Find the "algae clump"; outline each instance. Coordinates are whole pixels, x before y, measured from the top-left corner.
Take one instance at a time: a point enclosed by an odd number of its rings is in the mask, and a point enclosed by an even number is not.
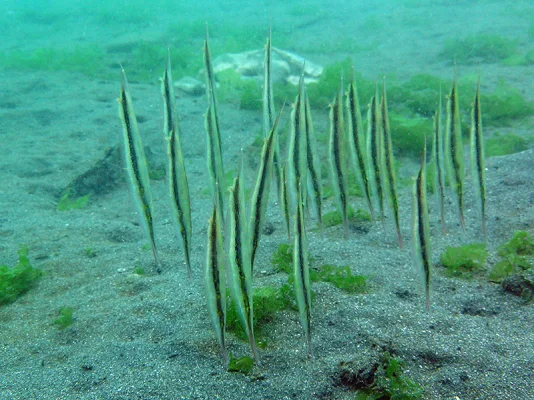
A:
[[[534,103],[526,100],[518,89],[508,84],[502,80],[500,80],[495,91],[489,94],[481,93],[481,100],[483,111],[484,124],[496,126],[505,125],[513,120],[527,117],[534,114]]]
[[[498,254],[503,259],[496,263],[489,275],[489,280],[493,282],[500,282],[505,278],[514,274],[520,274],[531,269],[534,255],[534,240],[529,232],[523,231],[516,231],[511,240],[498,247]]]
[[[312,282],[322,281],[331,283],[338,288],[349,293],[357,293],[362,294],[367,291],[367,277],[360,275],[353,275],[350,267],[346,266],[341,267],[330,265],[322,265],[318,271],[314,270],[310,271],[310,278]]]
[[[53,322],[54,325],[57,325],[60,330],[66,329],[68,326],[72,325],[73,321],[73,308],[71,307],[62,307],[59,312],[60,316],[55,320]]]
[[[413,400],[422,398],[423,390],[419,384],[404,375],[405,363],[398,358],[392,356],[386,351],[381,358],[381,362],[376,368],[373,378],[373,382],[366,388],[358,391],[357,400],[401,399],[406,400]]]
[[[230,355],[228,367],[228,372],[238,372],[247,375],[251,372],[254,364],[254,362],[252,358],[248,356],[244,356],[239,358],[235,358],[231,355]]]
[[[490,63],[502,61],[516,54],[518,45],[518,40],[494,34],[480,34],[476,35],[472,35],[462,38],[451,39],[447,40],[442,50],[439,55],[442,59],[463,64],[473,64],[479,62],[483,62]]]
[[[28,257],[28,250],[27,246],[21,246],[18,251],[19,260],[16,266],[11,268],[5,265],[0,266],[0,306],[14,302],[19,296],[25,293],[33,286],[35,282],[42,274],[41,270],[34,268],[30,263]]]
[[[445,268],[446,266],[446,275],[453,277],[457,277],[465,279],[471,279],[473,275],[483,270],[486,259],[488,254],[484,243],[474,243],[458,247],[447,246],[445,250],[440,257],[440,261]]]
[[[493,137],[485,140],[485,153],[487,157],[498,156],[502,156],[517,153],[523,151],[527,149],[529,141],[525,138],[516,134],[510,133],[502,135],[497,134]]]

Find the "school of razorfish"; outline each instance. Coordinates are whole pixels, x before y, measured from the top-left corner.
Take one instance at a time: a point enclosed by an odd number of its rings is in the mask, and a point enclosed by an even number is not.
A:
[[[303,75],[300,80],[290,116],[290,131],[286,158],[282,156],[278,136],[278,125],[284,106],[277,115],[274,109],[273,88],[271,75],[272,51],[270,30],[265,47],[263,94],[263,120],[264,142],[254,190],[248,203],[245,198],[242,164],[239,168],[226,200],[215,77],[212,65],[207,29],[203,52],[206,87],[207,109],[205,116],[205,128],[207,135],[207,164],[214,206],[208,224],[207,252],[204,275],[207,304],[212,326],[219,344],[225,368],[229,361],[225,342],[227,286],[250,344],[255,363],[260,362],[254,338],[253,271],[255,258],[265,218],[271,182],[275,180],[281,210],[288,232],[293,234],[294,285],[301,323],[306,339],[309,355],[313,355],[311,340],[311,287],[308,259],[305,210],[312,210],[318,225],[322,227],[323,198],[321,172],[309,101]],[[329,150],[330,178],[336,202],[342,217],[345,235],[349,235],[348,200],[349,165],[353,169],[372,217],[380,219],[384,228],[386,208],[392,213],[399,244],[403,249],[385,82],[379,95],[378,84],[369,103],[366,132],[363,126],[356,84],[352,73],[345,94],[340,76],[340,87],[330,106],[330,129]],[[457,86],[454,79],[446,104],[446,122],[443,130],[441,93],[435,114],[431,162],[436,171],[433,182],[439,206],[442,229],[446,232],[444,203],[446,182],[452,191],[458,211],[460,225],[464,230],[464,160]],[[180,141],[181,137],[178,120],[169,53],[161,84],[164,109],[164,134],[167,141],[168,177],[173,214],[188,273],[191,278],[191,210],[189,190]],[[125,73],[122,69],[122,85],[119,98],[119,115],[122,122],[125,161],[134,199],[156,263],[158,258],[153,226],[153,210],[148,169]],[[415,264],[423,271],[427,310],[430,306],[431,253],[426,187],[426,141],[422,150],[421,165],[413,184],[412,250]],[[471,114],[470,148],[473,180],[480,209],[482,232],[485,238],[486,195],[483,138],[481,120],[480,85],[478,81]]]

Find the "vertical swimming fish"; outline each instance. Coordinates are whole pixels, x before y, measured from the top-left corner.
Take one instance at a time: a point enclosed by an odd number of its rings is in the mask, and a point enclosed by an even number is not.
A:
[[[262,151],[260,166],[253,195],[251,199],[250,222],[251,256],[251,267],[253,270],[256,252],[258,246],[267,208],[269,196],[270,183],[272,174],[272,167],[274,151],[274,143],[276,139],[276,133],[282,109],[269,133],[265,140]]]
[[[348,234],[348,189],[346,157],[346,140],[344,130],[342,94],[340,89],[330,107],[330,138],[329,145],[331,180],[338,205],[341,213],[346,237]]]
[[[440,87],[440,94],[438,103],[438,107],[435,113],[434,120],[434,130],[432,152],[432,157],[436,171],[434,183],[435,192],[437,196],[440,211],[442,232],[446,234],[445,213],[445,189],[443,163],[444,158],[443,141],[443,135],[441,127],[442,97]]]
[[[264,68],[263,101],[262,100],[263,110],[263,121],[264,125],[263,129],[265,138],[268,135],[275,121],[274,101],[272,77],[272,45],[271,41],[272,33],[272,29],[269,25],[269,31],[267,40],[265,45]],[[275,138],[273,160],[273,177],[277,186],[280,208],[282,215],[285,213],[282,195],[282,188],[283,182],[281,163],[280,146],[278,134],[276,131]]]
[[[218,210],[218,201],[215,199],[211,217],[208,223],[208,233],[207,254],[205,274],[205,286],[207,303],[212,325],[221,349],[221,353],[225,368],[228,364],[228,357],[225,340],[226,316],[226,289],[224,259],[225,261],[222,239],[221,222]]]
[[[154,237],[152,201],[148,169],[140,134],[139,133],[137,122],[133,107],[133,103],[124,69],[122,69],[122,85],[119,100],[119,115],[122,122],[124,141],[124,151],[127,169],[135,202],[138,208],[141,219],[141,223],[147,234],[152,250],[155,262],[159,264],[156,246]]]
[[[291,211],[295,213],[296,207],[297,191],[299,187],[299,182],[306,182],[307,171],[306,144],[306,128],[304,88],[304,79],[302,74],[299,82],[298,93],[293,108],[290,119],[291,129],[288,150],[287,186],[290,202]],[[306,191],[300,195],[302,201],[306,204]]]
[[[291,236],[290,217],[290,205],[289,194],[287,188],[287,169],[285,165],[282,165],[281,170],[280,203],[281,201],[282,212],[284,219],[288,236],[289,240]]]
[[[477,84],[474,102],[471,117],[471,127],[470,140],[471,152],[472,174],[476,192],[480,204],[482,231],[485,239],[486,237],[486,223],[485,219],[486,211],[486,197],[484,151],[484,143],[482,127],[482,118],[480,100],[480,79],[479,77]]]
[[[311,114],[311,109],[306,89],[304,90],[305,103],[305,121],[306,143],[307,147],[306,151],[308,178],[308,189],[311,195],[313,205],[315,209],[315,213],[319,228],[322,229],[322,198],[321,173],[317,148],[317,144]]]
[[[294,265],[295,290],[300,316],[300,321],[306,337],[309,354],[313,358],[313,353],[311,345],[311,285],[310,281],[306,237],[303,214],[303,206],[301,200],[300,195],[304,190],[297,188],[297,201],[295,219],[295,237],[293,258]]]
[[[206,74],[206,89],[208,104],[207,111],[205,117],[205,127],[207,134],[207,155],[208,169],[212,184],[212,192],[217,191],[216,199],[218,198],[221,217],[224,221],[224,206],[223,193],[224,171],[221,146],[221,139],[218,115],[218,106],[215,89],[215,75],[213,69],[209,47],[209,37],[207,27],[206,28],[206,37],[203,49],[204,63]]]
[[[461,227],[465,232],[464,213],[464,162],[462,138],[458,94],[456,81],[454,80],[447,105],[447,121],[446,144],[448,178],[457,200],[459,215],[459,219]]]
[[[383,155],[383,172],[387,196],[392,209],[400,248],[403,249],[403,243],[400,229],[399,210],[398,200],[396,191],[395,182],[394,162],[390,129],[389,122],[385,79],[384,79],[382,96],[381,101],[381,119]]]
[[[380,119],[380,112],[378,102],[378,89],[375,89],[375,94],[372,98],[370,103],[367,117],[368,121],[368,140],[369,168],[369,177],[373,191],[375,193],[378,200],[380,217],[385,232],[384,207],[384,200],[383,185],[381,175],[381,169],[383,154],[383,149]]]
[[[348,117],[348,136],[349,146],[353,168],[360,181],[363,192],[371,214],[374,217],[374,208],[372,204],[370,183],[368,178],[365,155],[365,135],[361,115],[358,96],[356,86],[354,79],[354,73],[352,70],[347,96],[346,105]]]
[[[255,344],[254,333],[253,302],[252,269],[251,265],[250,242],[248,232],[247,219],[242,174],[242,164],[230,190],[229,209],[229,246],[228,251],[230,270],[229,278],[232,297],[237,309],[244,330],[249,340],[255,361],[259,362]]]
[[[430,233],[428,211],[426,196],[426,139],[419,172],[414,182],[413,193],[413,214],[412,241],[414,262],[418,268],[422,269],[424,276],[425,287],[426,307],[428,311],[430,307],[430,274],[431,260]]]
[[[189,278],[192,275],[190,259],[191,239],[192,233],[190,200],[188,184],[181,148],[179,124],[177,116],[175,95],[174,94],[171,67],[170,54],[168,54],[167,65],[161,83],[161,89],[164,102],[164,134],[167,141],[167,148],[169,167],[169,182],[171,201],[175,222],[176,222],[184,251],[184,256]]]

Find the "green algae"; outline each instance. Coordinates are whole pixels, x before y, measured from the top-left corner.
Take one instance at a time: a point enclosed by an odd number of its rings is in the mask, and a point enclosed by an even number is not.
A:
[[[250,356],[245,356],[238,358],[234,358],[230,353],[229,357],[228,372],[237,372],[246,375],[250,374],[254,365],[254,361]]]
[[[349,206],[347,216],[350,223],[358,224],[360,223],[371,222],[371,216],[369,212],[359,208],[355,210],[352,206]],[[322,223],[324,228],[329,228],[335,226],[341,225],[343,223],[342,216],[340,211],[331,211],[323,215]]]
[[[73,308],[71,307],[62,307],[59,311],[59,317],[53,321],[53,324],[57,326],[59,330],[63,330],[72,325],[73,321]]]
[[[485,153],[486,157],[501,156],[517,153],[528,149],[529,145],[529,141],[525,138],[516,134],[511,133],[501,134],[496,133],[493,138],[485,139]]]
[[[396,357],[392,357],[387,350],[382,356],[380,362],[375,371],[372,382],[369,387],[358,391],[356,400],[380,400],[384,399],[401,400],[413,400],[420,399],[423,394],[423,389],[418,383],[407,377],[404,373],[406,366],[402,360]]]
[[[332,284],[336,287],[351,294],[357,293],[362,294],[367,292],[367,277],[362,275],[353,275],[350,267],[346,266],[323,265],[317,270],[310,270],[310,278],[312,282],[327,282]]]
[[[19,258],[17,263],[13,268],[5,265],[0,265],[0,306],[14,302],[18,297],[25,293],[33,287],[36,281],[40,278],[42,274],[41,270],[34,268],[30,263],[28,257],[28,247],[23,245],[19,248],[18,253]]]
[[[532,268],[534,259],[534,240],[531,234],[526,231],[516,231],[513,236],[508,242],[504,243],[498,247],[498,254],[502,259],[494,265],[489,275],[489,280],[493,282],[500,282],[504,279],[514,274],[521,274],[526,271],[528,271]]]
[[[73,189],[69,188],[64,191],[57,204],[57,211],[69,211],[73,210],[86,208],[88,204],[89,200],[89,195],[77,197]]]
[[[447,246],[444,252],[441,254],[440,259],[441,264],[446,268],[446,275],[450,277],[456,277],[464,279],[471,279],[475,275],[483,271],[486,259],[488,255],[485,243],[473,243],[457,247]]]
[[[463,38],[448,39],[445,43],[439,55],[441,59],[451,62],[455,62],[459,64],[491,63],[500,62],[516,54],[518,50],[519,40],[495,34],[479,34],[475,35],[470,35]]]

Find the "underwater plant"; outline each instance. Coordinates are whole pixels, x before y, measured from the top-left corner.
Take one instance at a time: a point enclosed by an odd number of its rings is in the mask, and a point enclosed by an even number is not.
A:
[[[73,308],[71,307],[62,307],[59,311],[60,316],[52,322],[61,330],[65,329],[73,323]]]
[[[516,231],[511,239],[507,242],[499,246],[498,251],[498,255],[503,258],[495,264],[489,275],[489,280],[493,282],[500,282],[505,278],[513,274],[519,274],[532,268],[534,260],[534,240],[531,234],[526,231]]]
[[[490,138],[485,141],[485,150],[486,156],[490,157],[495,156],[502,156],[517,153],[523,151],[527,149],[530,142],[524,137],[518,135],[513,133],[500,134],[496,133],[494,137]]]
[[[457,247],[447,246],[444,252],[441,254],[440,259],[441,264],[446,268],[446,275],[450,277],[457,277],[465,279],[471,279],[476,274],[484,269],[484,265],[488,255],[485,243],[473,243]]]
[[[68,187],[61,196],[57,204],[57,211],[69,211],[73,210],[86,208],[89,201],[89,195],[85,195],[80,197],[76,197],[74,190]]]
[[[0,306],[14,302],[18,297],[28,291],[42,275],[42,271],[33,267],[30,263],[28,257],[28,247],[24,245],[18,249],[18,262],[13,268],[5,265],[0,265]]]
[[[465,64],[471,64],[479,61],[489,63],[502,61],[516,54],[518,45],[518,40],[494,34],[478,34],[468,36],[464,38],[448,39],[445,43],[443,48],[439,54],[441,58],[452,63],[454,60],[458,63]]]

